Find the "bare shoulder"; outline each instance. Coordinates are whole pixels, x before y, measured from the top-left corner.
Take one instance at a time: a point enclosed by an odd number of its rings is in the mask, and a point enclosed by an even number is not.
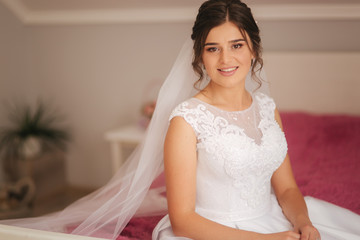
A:
[[[182,117],[181,116],[177,116],[173,118],[172,118],[170,122],[170,123],[166,137],[166,141],[167,143],[171,143],[175,140],[177,145],[183,141],[189,141],[192,143],[196,142],[196,138],[195,133],[193,129],[189,123]]]

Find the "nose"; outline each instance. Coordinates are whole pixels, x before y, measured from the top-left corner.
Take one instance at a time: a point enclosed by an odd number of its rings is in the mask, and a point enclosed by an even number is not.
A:
[[[231,56],[231,52],[226,48],[224,48],[223,50],[222,48],[220,59],[221,63],[226,63],[230,60]]]

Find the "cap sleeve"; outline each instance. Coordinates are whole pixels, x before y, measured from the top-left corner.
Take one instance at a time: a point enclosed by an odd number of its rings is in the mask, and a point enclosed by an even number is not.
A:
[[[274,99],[263,93],[260,93],[256,95],[256,98],[259,104],[260,109],[260,113],[262,117],[265,117],[269,119],[270,120],[275,120],[275,113],[276,105]]]
[[[170,115],[169,119],[169,123],[173,118],[178,117],[182,117],[193,129],[197,137],[199,133],[198,126],[198,113],[197,115],[198,110],[195,103],[190,99],[190,100],[185,101],[180,104],[176,107],[174,109]]]

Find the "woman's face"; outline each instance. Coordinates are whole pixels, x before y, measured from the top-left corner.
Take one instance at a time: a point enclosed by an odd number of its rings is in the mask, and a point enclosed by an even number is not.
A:
[[[227,88],[238,86],[245,83],[245,79],[251,67],[251,60],[253,57],[250,48],[246,43],[244,37],[248,37],[248,42],[250,42],[249,36],[243,36],[237,26],[231,22],[225,22],[225,23],[210,30],[210,31],[205,41],[204,52],[203,50],[202,60],[207,73],[213,83],[220,85]]]

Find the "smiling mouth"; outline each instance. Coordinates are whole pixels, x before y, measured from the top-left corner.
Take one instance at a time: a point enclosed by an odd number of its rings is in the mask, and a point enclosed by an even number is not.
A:
[[[218,69],[218,71],[223,72],[231,72],[236,70],[237,69],[239,68],[237,67],[234,67],[230,68]]]

